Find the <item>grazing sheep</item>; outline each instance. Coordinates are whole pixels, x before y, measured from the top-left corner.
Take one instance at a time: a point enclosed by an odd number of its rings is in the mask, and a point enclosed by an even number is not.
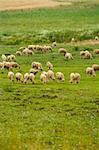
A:
[[[42,65],[41,63],[37,62],[32,62],[31,67],[31,68],[35,68],[35,69],[43,71],[41,70],[43,70]]]
[[[73,38],[72,37],[71,42],[75,42],[75,38]]]
[[[33,85],[35,82],[34,83],[35,75],[32,73],[30,73],[29,76],[29,78]]]
[[[25,48],[26,47],[21,47],[20,46],[19,51],[23,51]]]
[[[79,73],[72,73],[70,74],[70,78],[69,82],[72,83],[79,83],[81,78],[81,77]]]
[[[46,74],[42,73],[41,72],[40,79],[42,83],[47,83],[48,82],[48,78]]]
[[[95,54],[99,54],[99,49],[95,49],[94,52]]]
[[[22,52],[23,55],[27,55],[27,56],[35,54],[33,52],[33,51],[27,48],[25,48]]]
[[[11,55],[13,54],[9,55],[8,54],[6,61],[11,62],[13,61],[14,63],[16,60],[16,59],[15,55]]]
[[[48,61],[46,65],[46,66],[49,70],[53,70],[53,64],[52,63]]]
[[[29,79],[29,73],[25,73],[24,76],[24,81],[22,81],[26,84]]]
[[[66,52],[67,52],[65,48],[61,48],[57,51],[60,53],[63,53],[65,57]]]
[[[23,84],[23,75],[19,72],[18,71],[15,75],[15,77],[17,81],[21,81]]]
[[[73,58],[72,54],[67,52],[65,55],[65,59],[68,60],[73,59]]]
[[[2,57],[2,61],[6,61],[7,59],[6,55],[2,54],[1,59]]]
[[[89,51],[85,51],[84,59],[92,59],[93,58],[92,55]]]
[[[20,51],[16,51],[16,55],[19,56],[23,55],[22,54],[22,52]]]
[[[12,70],[12,67],[11,62],[7,62],[3,61],[3,68],[7,69],[8,70]]]
[[[9,81],[10,79],[13,83],[14,79],[14,74],[11,70],[10,72],[9,70],[8,75]]]
[[[92,67],[94,70],[94,71],[98,71],[99,69],[99,65],[97,64],[93,64]]]
[[[29,73],[33,73],[35,76],[38,72],[38,70],[33,68],[32,67],[29,71]]]
[[[19,68],[20,70],[20,65],[18,63],[14,62],[10,62],[11,66],[11,68]]]
[[[93,68],[89,67],[87,67],[86,70],[86,74],[94,77],[96,76],[96,74]]]
[[[82,56],[82,58],[87,59],[92,59],[93,58],[91,53],[90,52],[86,50],[87,51],[82,51],[80,52],[80,56]]]
[[[53,71],[52,70],[48,70],[47,75],[48,73],[48,78],[54,80],[55,80],[55,76]]]
[[[64,78],[64,74],[61,72],[57,72],[56,75],[56,79],[61,80],[59,81],[64,81],[65,79]]]
[[[28,49],[33,51],[37,48],[36,47],[35,45],[28,45]]]

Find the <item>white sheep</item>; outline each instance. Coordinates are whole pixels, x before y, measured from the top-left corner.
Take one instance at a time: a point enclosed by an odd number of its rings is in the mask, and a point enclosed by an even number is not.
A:
[[[97,64],[93,64],[92,67],[94,70],[94,71],[98,71],[99,69],[99,65]]]
[[[43,71],[41,70],[43,70],[42,65],[40,62],[32,62],[31,67],[31,68],[35,68],[35,69]]]
[[[53,64],[52,63],[48,61],[46,65],[49,70],[53,70]]]
[[[8,75],[9,81],[10,79],[13,83],[14,79],[14,72],[10,71],[9,70]]]
[[[95,40],[98,40],[99,39],[98,36],[95,36]]]
[[[96,74],[93,68],[91,67],[87,67],[86,70],[86,74],[94,77],[96,76]]]
[[[29,78],[29,73],[25,73],[24,76],[24,81],[22,81],[26,84],[28,82]]]
[[[7,59],[6,55],[2,54],[1,59],[2,57],[2,61],[6,61]]]
[[[57,43],[55,42],[53,42],[52,45],[53,48],[57,46]]]
[[[52,70],[48,70],[47,75],[48,73],[48,78],[54,80],[55,80],[55,76],[53,71]]]
[[[64,81],[65,80],[64,75],[62,72],[57,72],[56,75],[56,79],[61,80],[59,81]]]
[[[60,48],[58,51],[58,53],[63,53],[64,55],[64,57],[67,51],[65,48]]]
[[[23,55],[27,55],[27,56],[35,54],[33,52],[33,51],[27,48],[25,48],[22,52]]]
[[[70,78],[69,82],[72,83],[79,83],[81,78],[81,77],[79,73],[72,73],[70,74]]]
[[[15,77],[17,81],[21,81],[23,84],[23,79],[24,79],[22,74],[19,72],[18,71],[15,75]]]
[[[38,70],[34,68],[30,68],[29,73],[33,73],[35,76],[38,72]]]
[[[29,78],[33,85],[35,82],[34,83],[35,75],[32,73],[30,73],[29,76]]]
[[[73,59],[73,58],[72,54],[67,52],[65,55],[65,59],[68,60]]]
[[[47,78],[46,74],[42,73],[41,72],[40,79],[42,83],[47,83],[48,81],[48,76]]]
[[[82,56],[82,58],[87,59],[92,59],[93,58],[91,53],[90,52],[86,50],[87,51],[82,51],[80,52],[80,56]]]
[[[19,56],[23,55],[22,54],[22,52],[20,51],[16,51],[16,55]]]

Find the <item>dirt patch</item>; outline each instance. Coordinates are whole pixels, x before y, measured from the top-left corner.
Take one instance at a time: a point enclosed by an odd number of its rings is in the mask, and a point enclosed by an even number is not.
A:
[[[75,42],[72,44],[77,45],[79,46],[80,45],[99,45],[99,40],[85,40],[83,41]],[[70,44],[70,43],[69,42],[69,44]]]
[[[70,4],[72,3],[67,0],[65,2],[61,2],[50,0],[0,0],[0,11],[9,10],[24,9],[40,8],[47,7],[54,7],[62,5],[72,5]]]

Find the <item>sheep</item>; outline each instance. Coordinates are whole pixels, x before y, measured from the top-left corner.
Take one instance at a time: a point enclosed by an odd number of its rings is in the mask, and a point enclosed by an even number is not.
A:
[[[75,38],[73,38],[72,37],[71,42],[75,42]]]
[[[2,54],[1,59],[2,57],[2,61],[6,61],[7,59],[6,55]]]
[[[20,46],[19,51],[23,51],[25,48],[26,47],[21,47]]]
[[[14,79],[14,74],[11,70],[10,72],[9,70],[8,75],[9,81],[10,79],[13,83]]]
[[[25,73],[24,76],[24,81],[22,81],[26,84],[29,79],[29,73]]]
[[[79,73],[72,73],[70,74],[70,78],[69,82],[72,83],[79,83],[81,78],[81,77]]]
[[[20,65],[18,63],[14,62],[10,62],[11,66],[11,68],[19,68],[20,70]]]
[[[98,36],[95,36],[95,40],[98,40]]]
[[[80,56],[81,56],[85,59],[92,59],[93,58],[91,53],[90,52],[86,50],[87,51],[82,51],[80,52]]]
[[[37,62],[32,62],[31,67],[31,68],[35,68],[35,69],[43,71],[41,70],[43,70],[42,65],[41,63]]]
[[[30,50],[27,48],[25,48],[22,52],[23,55],[28,55],[26,56],[33,55],[34,54],[32,50]]]
[[[29,78],[33,85],[35,82],[34,83],[35,75],[32,73],[30,73],[29,76]]]
[[[46,65],[46,66],[49,70],[53,70],[53,64],[52,63],[48,61]]]
[[[97,64],[93,64],[92,67],[94,70],[95,71],[99,70],[99,65]]]
[[[38,72],[38,70],[33,68],[30,68],[29,73],[33,73],[35,76]]]
[[[28,49],[33,51],[37,48],[36,47],[35,45],[28,45]]]
[[[61,80],[59,81],[64,81],[65,80],[64,75],[62,72],[57,72],[56,75],[56,79]]]
[[[87,67],[86,70],[86,74],[94,77],[96,76],[96,74],[93,68],[91,67]]]
[[[57,43],[55,42],[53,42],[52,45],[53,48],[57,46]]]
[[[65,55],[65,59],[69,60],[72,59],[73,59],[73,58],[72,54],[67,52]]]
[[[99,54],[99,49],[95,49],[94,52],[95,54]]]
[[[12,70],[12,67],[11,62],[7,62],[3,61],[3,67],[1,68],[4,68],[8,70]]]
[[[21,81],[23,84],[23,75],[19,72],[18,71],[15,75],[15,77],[17,81]]]
[[[86,50],[85,52],[84,59],[92,59],[93,58],[91,53],[90,52]]]
[[[65,57],[66,52],[67,52],[65,48],[60,48],[58,51],[58,53],[63,53]]]
[[[20,51],[16,51],[16,55],[19,56],[23,55],[22,54],[22,52]]]
[[[55,76],[53,71],[52,70],[48,70],[47,75],[48,73],[48,78],[54,80],[55,80]]]
[[[40,79],[42,83],[47,83],[48,82],[48,78],[46,74],[42,73],[41,72]]]
[[[9,55],[8,54],[6,61],[13,62],[11,61],[16,61],[16,59],[15,55],[11,55],[13,54]]]

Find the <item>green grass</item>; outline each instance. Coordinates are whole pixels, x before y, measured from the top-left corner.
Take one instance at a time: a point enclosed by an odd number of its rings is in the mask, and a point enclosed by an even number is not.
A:
[[[59,8],[51,9],[26,10],[22,11],[10,11],[0,12],[0,59],[2,54],[9,53],[15,54],[16,50],[21,46],[25,45],[26,46],[31,43],[51,44],[51,42],[54,38],[57,41],[63,42],[65,43],[58,43],[57,49],[56,47],[52,53],[42,54],[37,53],[29,57],[25,56],[17,57],[17,61],[21,66],[20,71],[23,73],[28,72],[32,61],[38,61],[42,63],[44,70],[47,70],[45,63],[50,60],[54,65],[54,72],[61,71],[65,74],[65,82],[63,83],[52,81],[45,85],[41,83],[39,78],[40,72],[37,75],[33,86],[30,82],[26,85],[16,82],[12,83],[8,80],[7,75],[8,71],[6,70],[2,73],[0,70],[0,149],[3,150],[98,150],[99,144],[99,129],[98,131],[99,124],[98,120],[99,108],[99,71],[96,72],[96,78],[93,78],[86,75],[85,72],[86,67],[90,66],[94,63],[99,64],[99,55],[94,55],[93,59],[89,60],[85,60],[80,58],[79,54],[80,50],[84,49],[88,49],[92,52],[94,48],[99,48],[99,45],[85,45],[85,46],[73,44],[67,44],[64,42],[69,41],[74,34],[80,41],[87,38],[92,38],[96,35],[98,35],[99,27],[98,15],[99,13],[99,5],[90,5],[85,8],[85,2],[82,6],[80,2],[78,7],[74,5],[68,8],[63,7]],[[58,54],[58,48],[60,47],[64,47],[73,54],[75,60],[66,61],[62,55]],[[77,85],[69,83],[69,74],[72,72],[79,72],[81,75],[81,82]],[[20,70],[14,69],[15,73]]]
[[[63,7],[52,9],[44,9],[32,10],[28,10],[22,11],[24,10],[14,11],[8,11],[0,12],[0,38],[1,42],[7,45],[21,44],[38,43],[45,42],[49,43],[54,40],[58,42],[63,42],[70,41],[72,37],[75,37],[77,40],[92,39],[97,35],[99,35],[99,23],[98,19],[99,9],[99,5],[94,5],[96,4],[91,5],[89,2],[85,8],[81,3],[77,7],[76,5],[68,7]]]

